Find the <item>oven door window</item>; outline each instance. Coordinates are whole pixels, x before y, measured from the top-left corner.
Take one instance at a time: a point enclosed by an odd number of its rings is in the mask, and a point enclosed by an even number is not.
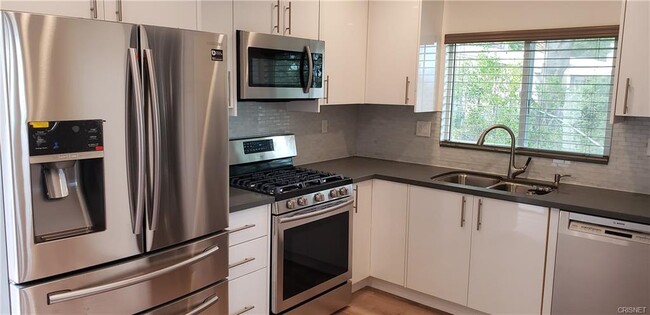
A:
[[[339,214],[288,229],[284,231],[283,293],[283,299],[286,300],[319,284],[348,272],[349,238],[349,212]]]
[[[248,47],[249,78],[248,83],[250,87],[300,88],[302,88],[308,77],[308,61],[304,52],[299,52],[269,49],[253,47]],[[312,88],[322,88],[322,76],[323,58],[322,54],[312,53],[313,63],[313,77]]]

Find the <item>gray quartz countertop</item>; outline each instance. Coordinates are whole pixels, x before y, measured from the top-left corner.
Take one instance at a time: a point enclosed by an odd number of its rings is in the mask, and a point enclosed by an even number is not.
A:
[[[235,188],[230,188],[230,193],[229,210],[231,213],[234,212],[254,207],[262,205],[270,204],[275,201],[274,197],[266,195],[248,191]]]
[[[380,179],[433,188],[516,202],[525,203],[580,213],[645,224],[650,224],[650,195],[568,184],[561,184],[558,190],[545,195],[518,195],[484,188],[432,181],[430,177],[458,169],[455,169],[360,157],[345,158],[303,165],[305,167],[339,174],[353,178],[354,183],[372,179]]]

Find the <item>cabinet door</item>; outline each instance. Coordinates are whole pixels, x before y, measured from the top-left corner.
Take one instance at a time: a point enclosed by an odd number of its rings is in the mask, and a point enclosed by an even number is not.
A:
[[[236,279],[228,282],[229,300],[228,307],[229,309],[228,314],[232,315],[247,314],[268,314],[269,286],[268,280],[269,278],[267,267],[259,270]]]
[[[619,58],[619,69],[616,100],[616,115],[650,117],[650,5],[650,1],[638,1],[628,0],[625,5],[625,17],[622,34]]]
[[[100,20],[104,19],[104,0],[73,1],[45,0],[34,1],[16,0],[2,0],[0,3],[0,8],[3,10],[18,11],[34,13],[83,18],[100,19]]]
[[[107,5],[106,18],[110,20],[141,24],[187,29],[197,30],[197,1],[189,0],[157,1],[129,0],[106,0]]]
[[[474,216],[472,233],[468,307],[492,314],[539,314],[541,310],[549,213],[549,209],[541,207],[485,198],[474,197]]]
[[[405,281],[405,267],[407,215],[407,185],[403,184],[378,180],[373,181],[371,232],[371,257],[370,274],[374,277],[403,286]]]
[[[355,104],[364,103],[366,67],[366,52],[368,9],[368,1],[352,1],[322,0],[320,12],[320,39],[326,41],[325,50],[326,61],[325,72],[327,80],[326,87],[326,98],[322,99],[321,105],[334,104]]]
[[[236,116],[237,112],[236,91],[236,55],[235,53],[236,49],[235,45],[236,41],[234,29],[233,14],[233,0],[222,1],[212,0],[199,0],[198,5],[198,30],[226,34],[228,39],[227,44],[226,61],[228,65],[228,92],[229,90],[228,102],[229,112],[231,116]]]
[[[405,0],[401,1],[370,1],[369,6],[366,89],[365,99],[366,103],[377,104],[415,105],[415,96],[419,35],[420,1]]]
[[[471,225],[473,196],[413,186],[409,186],[409,209],[407,267],[406,287],[462,305],[466,305],[467,299],[470,256]]]
[[[288,36],[313,39],[319,39],[319,0],[294,0],[288,1],[284,0],[282,3],[282,34]]]
[[[234,1],[234,20],[235,30],[241,30],[253,32],[257,32],[271,34],[281,34],[281,24],[282,8],[279,0],[275,1],[265,0],[239,1]]]
[[[370,276],[370,257],[371,235],[371,221],[372,199],[372,181],[366,181],[355,185],[355,203],[353,217],[353,244],[352,267],[352,282],[353,284]]]

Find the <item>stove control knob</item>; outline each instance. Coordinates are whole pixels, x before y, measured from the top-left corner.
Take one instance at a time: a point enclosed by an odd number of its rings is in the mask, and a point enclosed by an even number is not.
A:
[[[286,202],[286,207],[289,209],[294,209],[296,207],[296,203],[295,200],[291,199]]]
[[[332,189],[329,194],[329,195],[331,198],[335,198],[339,196],[339,194],[338,190],[334,189]]]
[[[345,187],[343,187],[339,189],[339,193],[341,196],[345,196],[349,194],[349,192],[347,188]]]
[[[307,205],[308,201],[307,199],[303,197],[299,197],[297,200],[297,204],[300,206],[304,206]]]
[[[314,196],[315,203],[316,202],[322,202],[324,199],[324,195],[321,193],[316,193]]]

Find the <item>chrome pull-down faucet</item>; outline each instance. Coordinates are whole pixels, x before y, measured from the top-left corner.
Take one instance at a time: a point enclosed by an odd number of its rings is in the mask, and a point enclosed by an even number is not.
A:
[[[507,174],[507,178],[514,179],[516,176],[525,172],[531,161],[530,156],[523,167],[517,167],[515,164],[515,146],[516,142],[514,133],[510,128],[505,125],[501,124],[496,124],[485,129],[481,134],[477,142],[477,145],[484,145],[486,135],[491,131],[495,129],[502,129],[508,132],[510,136],[511,140],[510,153],[510,159]]]

